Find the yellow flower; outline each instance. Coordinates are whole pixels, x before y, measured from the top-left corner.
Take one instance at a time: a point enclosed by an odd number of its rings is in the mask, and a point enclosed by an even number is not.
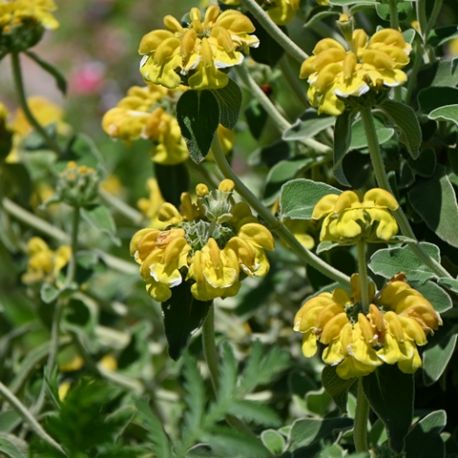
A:
[[[174,228],[169,230],[163,231],[151,228],[147,228],[139,231],[135,234],[131,241],[130,248],[130,252],[134,255],[136,262],[140,264],[140,272],[147,285],[147,289],[151,296],[162,303],[171,297],[171,288],[180,285],[183,280],[180,270],[182,267],[187,266],[187,257],[191,248],[185,237],[185,231],[180,228]]]
[[[30,21],[39,22],[44,28],[51,29],[57,28],[59,24],[52,13],[57,9],[53,0],[0,0],[0,27],[3,33],[8,32],[12,29]]]
[[[52,283],[56,280],[59,273],[68,263],[71,257],[71,247],[67,245],[60,246],[56,251],[51,250],[48,246],[45,241],[38,237],[34,237],[27,243],[27,250],[28,258],[27,270],[22,277],[22,281],[26,284],[32,284],[42,282]]]
[[[285,226],[291,231],[296,238],[304,247],[308,249],[312,249],[315,245],[315,241],[313,237],[309,234],[310,230],[310,222],[302,220],[293,220],[289,219],[284,221]]]
[[[283,25],[289,22],[294,16],[300,5],[300,0],[271,0],[267,2],[258,1],[261,5],[266,11],[274,22],[279,25]],[[230,6],[239,6],[241,1],[237,0],[222,0],[221,3]]]
[[[136,140],[142,138],[152,141],[151,159],[155,162],[162,164],[175,164],[185,161],[189,155],[176,118],[164,108],[174,103],[181,92],[177,91],[172,92],[158,85],[151,84],[145,87],[133,86],[115,108],[110,109],[103,117],[102,126],[105,132],[112,137],[124,140]]]
[[[397,233],[398,227],[392,212],[398,209],[399,205],[393,196],[385,190],[378,188],[373,188],[365,193],[362,201],[354,191],[346,191],[340,194],[330,194],[321,198],[314,207],[312,218],[318,220],[323,219],[320,236],[321,241],[329,241],[344,244],[352,244],[361,239],[372,242],[387,242]]]
[[[318,108],[319,112],[337,116],[345,110],[345,99],[351,96],[358,97],[373,89],[377,89],[383,86],[394,87],[403,84],[407,79],[406,74],[400,69],[409,63],[410,45],[406,43],[401,33],[393,29],[382,29],[375,33],[370,39],[362,29],[356,29],[353,33],[351,42],[346,49],[334,39],[326,38],[319,41],[313,51],[313,55],[303,62],[300,73],[300,78],[307,78],[310,85],[307,94],[312,105]]]
[[[247,205],[233,200],[234,183],[230,180],[223,180],[216,191],[210,191],[206,185],[200,183],[196,187],[197,200],[193,201],[189,193],[182,193],[180,211],[170,203],[162,203],[152,220],[151,227],[141,230],[134,235],[131,244],[131,252],[141,266],[140,271],[147,284],[148,291],[158,301],[167,300],[172,293],[171,289],[185,281],[190,285],[191,292],[196,299],[206,301],[219,297],[233,296],[238,292],[241,282],[245,276],[264,276],[268,271],[270,266],[265,252],[274,248],[273,237],[269,230],[257,222]]]
[[[352,276],[352,297],[339,287],[332,292],[324,292],[306,301],[297,313],[294,320],[294,330],[303,333],[302,349],[304,356],[311,357],[316,354],[319,342],[323,347],[322,359],[325,363],[336,367],[337,374],[344,379],[363,376],[369,374],[382,364],[397,364],[401,372],[412,373],[421,366],[421,359],[417,347],[427,344],[427,334],[434,332],[442,322],[439,315],[425,297],[407,284],[402,276],[397,277],[388,283],[381,291],[377,300],[370,305],[368,313],[364,315],[358,303],[360,293],[357,287],[358,281],[357,276]],[[376,298],[372,285],[369,292],[372,300]]]
[[[220,70],[240,64],[249,47],[255,47],[259,45],[259,40],[252,34],[255,29],[250,20],[244,15],[238,11],[228,10],[221,12],[218,6],[212,5],[207,8],[203,19],[199,8],[192,8],[189,13],[187,26],[183,26],[173,17],[169,15],[164,18],[165,29],[155,30],[145,35],[140,42],[139,52],[143,57],[140,66],[140,70],[145,80],[171,88],[176,88],[183,84],[193,89],[218,89],[227,85],[228,78],[225,72]]]
[[[100,183],[100,188],[104,190],[106,192],[115,196],[119,196],[123,194],[123,188],[121,180],[115,175],[111,174],[102,181]]]

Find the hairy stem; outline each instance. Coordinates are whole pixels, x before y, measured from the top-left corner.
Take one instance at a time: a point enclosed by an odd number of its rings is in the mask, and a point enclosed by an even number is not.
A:
[[[8,198],[5,197],[2,202],[3,208],[6,212],[18,220],[37,230],[42,233],[51,237],[62,243],[69,243],[69,239],[67,234],[49,223],[24,209]],[[137,265],[111,255],[101,250],[95,250],[107,265],[115,270],[130,275],[136,275],[138,271]]]
[[[278,236],[305,264],[313,267],[327,277],[344,285],[349,285],[350,280],[348,276],[324,261],[313,253],[306,249],[287,228],[285,225],[280,222],[244,184],[234,172],[228,162],[221,148],[218,143],[214,150],[214,155],[216,163],[225,177],[231,179],[235,184],[238,192],[266,223]]]
[[[364,392],[362,378],[359,378],[357,384],[357,393],[356,410],[355,414],[353,435],[356,452],[359,453],[366,452],[368,449],[367,432],[367,427],[369,411],[369,404]]]
[[[360,112],[368,143],[368,147],[376,181],[378,186],[388,191],[394,195],[392,188],[388,180],[376,134],[376,130],[372,113],[370,107],[364,107]],[[405,236],[413,240],[410,245],[415,254],[433,271],[440,277],[451,277],[448,271],[442,267],[442,265],[425,253],[417,240],[415,235],[405,214],[400,205],[398,210],[394,213],[401,232]]]
[[[32,112],[28,104],[24,85],[22,72],[19,54],[15,53],[11,53],[11,58],[13,77],[20,104],[26,118],[29,123],[43,139],[49,148],[58,154],[60,154],[61,150],[59,146],[38,121]]]
[[[366,243],[363,241],[359,241],[356,246],[357,254],[357,259],[358,271],[359,275],[361,303],[363,312],[365,315],[369,310],[369,299],[368,290],[369,282],[367,269],[366,250]]]
[[[0,383],[0,393],[5,399],[24,419],[28,423],[31,428],[41,439],[60,452],[66,456],[65,452],[62,448],[44,429],[27,408],[1,381]]]
[[[99,188],[99,194],[102,200],[104,201],[113,208],[119,213],[131,220],[133,224],[140,225],[145,219],[142,213],[133,208],[122,200],[101,188]]]
[[[281,114],[274,104],[253,79],[244,66],[236,67],[237,74],[241,80],[275,123],[279,131],[282,133],[292,127],[291,123]],[[330,147],[324,144],[323,144],[312,138],[307,138],[300,141],[305,145],[320,153],[327,153],[331,151]]]
[[[202,329],[202,341],[204,357],[206,361],[208,368],[213,389],[215,394],[217,393],[219,376],[218,359],[218,355],[215,342],[214,321],[214,305],[212,304],[209,308],[208,314],[204,321]]]
[[[266,31],[284,50],[288,54],[296,60],[301,63],[309,56],[294,42],[277,26],[269,16],[255,0],[241,0],[242,5],[250,12],[263,27]]]

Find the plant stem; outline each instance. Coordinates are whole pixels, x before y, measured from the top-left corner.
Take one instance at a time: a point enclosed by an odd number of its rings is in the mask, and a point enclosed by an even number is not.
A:
[[[66,287],[70,286],[74,279],[76,271],[76,258],[78,247],[78,235],[80,219],[80,207],[74,207],[73,209],[72,222],[70,243],[71,249],[71,256],[67,272]]]
[[[306,85],[301,83],[298,77],[298,75],[294,70],[290,61],[290,56],[284,55],[279,62],[280,68],[285,79],[288,83],[291,88],[299,101],[306,107],[311,106],[306,96]]]
[[[53,226],[46,221],[27,211],[8,198],[5,197],[2,202],[3,208],[6,212],[18,220],[39,231],[53,238],[62,243],[69,243],[69,239],[67,234],[61,230]],[[101,250],[95,250],[107,265],[115,270],[129,275],[133,275],[137,274],[138,270],[137,266],[132,263],[108,254]]]
[[[239,77],[242,81],[247,87],[260,104],[275,123],[281,133],[290,128],[291,124],[278,110],[270,99],[262,90],[259,86],[253,79],[244,66],[236,67],[236,72]]]
[[[348,276],[327,263],[304,247],[288,229],[276,218],[272,214],[244,184],[230,166],[218,142],[216,142],[217,146],[214,149],[214,155],[216,163],[225,177],[231,179],[235,184],[238,192],[266,223],[293,252],[307,265],[311,266],[329,278],[345,286],[350,285],[350,280]]]
[[[204,321],[202,329],[202,341],[204,357],[207,364],[214,393],[216,395],[218,387],[219,372],[218,365],[218,356],[215,343],[214,320],[214,305],[211,303],[207,316]]]
[[[443,0],[435,0],[433,3],[433,8],[428,21],[426,24],[424,34],[425,36],[425,40],[428,36],[430,31],[436,24],[439,15],[443,5]]]
[[[32,414],[22,402],[0,381],[0,393],[5,399],[24,419],[29,425],[32,429],[40,438],[46,442],[51,446],[66,456],[65,452],[62,448],[44,429],[38,422]]]
[[[363,387],[362,378],[359,378],[357,384],[357,394],[356,409],[354,423],[354,428],[353,435],[356,452],[359,453],[366,452],[368,449],[367,432],[367,427],[369,411],[369,404],[365,395]]]
[[[386,190],[394,195],[393,191],[387,177],[378,142],[374,121],[370,107],[364,107],[360,112],[368,143],[368,147],[376,181],[378,186]],[[433,271],[440,277],[444,277],[453,278],[450,274],[442,265],[427,254],[420,245],[401,206],[395,211],[395,216],[401,232],[405,236],[413,240],[410,245],[415,254]]]
[[[389,0],[390,18],[390,24],[391,28],[398,30],[399,26],[398,14],[397,9],[397,0]]]
[[[356,247],[357,253],[357,261],[359,277],[360,287],[360,293],[362,310],[364,314],[368,313],[369,309],[369,304],[370,300],[369,296],[368,291],[369,282],[367,269],[366,250],[366,243],[362,240],[357,243]]]
[[[242,5],[251,13],[267,32],[284,50],[288,54],[300,63],[302,63],[309,56],[294,42],[275,24],[269,16],[255,0],[241,0]]]
[[[267,95],[262,90],[247,71],[243,65],[236,68],[236,73],[250,92],[257,100],[267,113],[270,116],[277,126],[278,130],[282,133],[292,127],[291,123],[282,115]],[[320,153],[326,153],[331,151],[330,147],[319,142],[312,138],[301,139],[302,143]]]
[[[20,104],[26,118],[29,123],[43,139],[51,150],[60,155],[61,151],[59,146],[38,121],[30,109],[25,92],[19,53],[11,53],[11,60],[13,73],[13,77]]]
[[[123,215],[137,225],[141,224],[145,218],[142,213],[133,208],[117,197],[101,188],[99,188],[99,194],[102,199],[109,205],[115,209],[118,213]]]

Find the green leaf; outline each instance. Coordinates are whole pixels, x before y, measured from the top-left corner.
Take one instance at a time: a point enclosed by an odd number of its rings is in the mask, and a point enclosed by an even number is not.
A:
[[[302,220],[311,219],[313,209],[317,202],[324,196],[328,194],[341,194],[340,190],[324,183],[306,179],[296,179],[288,182],[282,186],[280,198],[280,210],[281,218],[299,219]]]
[[[399,102],[390,99],[386,99],[382,102],[378,106],[382,111],[392,122],[398,128],[401,142],[405,145],[412,158],[415,159],[419,156],[419,149],[422,142],[422,137],[420,125],[413,109],[409,106]]]
[[[180,205],[181,194],[189,190],[189,175],[188,170],[184,163],[173,165],[162,165],[154,162],[154,170],[158,185],[164,200],[171,203],[177,207]]]
[[[238,85],[231,79],[229,79],[228,83],[224,88],[217,90],[212,90],[211,92],[217,101],[219,109],[219,122],[224,126],[230,129],[232,129],[237,123],[240,111],[242,99],[242,94]]]
[[[10,434],[0,433],[0,452],[4,453],[6,457],[13,458],[26,458],[29,456],[27,443],[24,440]]]
[[[446,86],[442,87],[437,86],[433,86],[422,89],[417,96],[419,105],[423,113],[427,114],[436,109],[448,105],[453,105],[458,103],[458,89]]]
[[[413,281],[424,282],[437,276],[428,266],[426,266],[423,262],[416,254],[413,250],[411,245],[405,245],[407,246],[382,249],[375,252],[370,259],[369,266],[373,273],[380,275],[385,278],[390,278],[400,272],[404,272],[408,280]],[[426,242],[418,243],[425,253],[438,262],[440,262],[440,254],[439,249],[436,245]]]
[[[57,86],[60,91],[65,95],[67,91],[67,83],[65,78],[58,68],[51,64],[47,62],[33,52],[28,50],[25,53],[40,66],[44,70],[52,76],[54,77]]]
[[[53,302],[58,298],[62,291],[54,286],[54,285],[47,283],[43,283],[40,289],[40,295],[41,299],[43,302],[48,304]]]
[[[426,386],[429,386],[436,382],[443,374],[455,350],[457,341],[457,334],[445,324],[430,338],[427,346],[423,353],[423,380]]]
[[[184,418],[182,430],[182,441],[181,448],[185,450],[192,446],[201,429],[205,405],[205,389],[202,376],[198,368],[196,360],[186,353],[184,357],[184,365],[183,372],[185,381],[184,385],[185,391],[185,400],[187,408],[184,414]]]
[[[261,439],[263,443],[272,454],[276,456],[281,454],[285,450],[286,443],[285,439],[283,435],[277,431],[272,429],[268,429],[261,433]]]
[[[360,149],[367,148],[368,144],[367,142],[367,138],[362,121],[359,119],[352,125],[351,130],[351,141],[348,149]],[[382,123],[378,120],[374,120],[375,124],[378,141],[380,145],[390,140],[394,134],[394,129],[384,127]]]
[[[430,413],[424,417],[417,423],[414,426],[406,438],[406,457],[425,458],[445,458],[445,445],[443,440],[441,437],[441,433],[445,426],[447,421],[446,411],[442,410],[438,410]]]
[[[352,427],[353,422],[350,418],[342,417],[328,418],[324,419],[314,418],[308,418],[296,420],[293,424],[290,434],[290,446],[289,448],[291,451],[327,440],[328,440],[342,433],[343,431]]]
[[[454,104],[452,105],[448,105],[432,110],[428,115],[429,118],[433,120],[439,120],[450,121],[457,125],[458,125],[458,104]]]
[[[207,90],[200,91],[189,90],[182,94],[177,103],[177,119],[183,136],[186,142],[191,157],[194,162],[198,163],[202,162],[208,153],[212,143],[214,135],[218,126],[220,115],[219,105],[217,100],[212,92]]]
[[[235,400],[230,405],[228,412],[236,417],[249,422],[253,422],[259,425],[266,426],[280,426],[282,423],[281,419],[277,413],[263,402],[250,400]]]
[[[104,206],[100,205],[90,210],[86,209],[81,209],[81,214],[84,220],[93,228],[99,231],[103,234],[108,235],[114,244],[119,246],[121,242],[120,241],[116,234],[116,225],[113,217],[108,208]]]
[[[269,171],[266,178],[266,188],[264,192],[264,199],[271,198],[277,194],[282,184],[291,179],[316,161],[312,158],[300,158],[298,159],[281,161],[274,165]]]
[[[417,160],[410,160],[409,164],[415,172],[417,174],[422,177],[431,177],[435,172],[437,164],[437,158],[436,153],[432,148],[427,148],[421,150],[420,154]]]
[[[458,207],[454,190],[449,178],[445,173],[443,167],[440,167],[432,178],[428,180],[419,182],[409,191],[408,196],[410,203],[429,228],[436,233],[437,236],[453,247],[458,247],[458,233],[456,229],[458,226]]]
[[[172,458],[171,445],[169,439],[163,428],[162,423],[151,410],[146,400],[138,399],[135,403],[137,414],[137,420],[140,424],[148,433],[148,448],[157,456],[163,458]]]
[[[347,396],[348,391],[355,381],[354,379],[344,380],[339,377],[336,372],[336,368],[332,366],[325,366],[322,372],[321,378],[323,386],[328,394],[332,397],[337,406],[341,409],[342,413],[346,411]]]
[[[450,278],[439,278],[438,281],[439,284],[452,291],[456,293],[458,293],[458,279]]]
[[[271,454],[264,446],[260,440],[251,434],[246,433],[233,429],[219,427],[203,435],[203,441],[209,444],[212,449],[213,454],[210,456],[220,456],[219,454],[226,457],[241,458],[271,458]]]
[[[345,155],[349,149],[352,138],[352,124],[355,114],[349,111],[344,111],[336,120],[334,132],[334,152],[333,156],[334,166],[334,172],[337,180],[342,184],[346,186],[350,186],[342,170],[342,162]]]
[[[404,447],[404,441],[407,434],[413,418],[414,394],[414,380],[412,375],[404,374],[395,366],[384,364],[374,372],[362,378],[365,393],[372,408],[384,423],[387,429],[391,448],[397,452],[401,452]]]
[[[312,118],[310,113],[306,113],[307,117],[304,119],[300,119],[295,122],[292,126],[283,133],[283,140],[288,141],[299,141],[304,139],[308,139],[313,137],[317,134],[333,125],[335,121],[334,117],[319,117],[314,114]]]
[[[179,358],[183,349],[187,345],[191,332],[200,326],[208,312],[211,302],[204,302],[196,300],[192,295],[190,290],[190,286],[186,281],[179,286],[172,288],[172,294],[171,298],[162,304],[162,308],[164,316],[164,323],[165,331],[168,343],[168,349],[170,357],[175,360]]]
[[[239,382],[238,395],[242,397],[251,392],[258,386],[266,385],[274,380],[278,374],[285,370],[289,365],[290,357],[288,352],[278,347],[273,347],[266,351],[266,349],[259,341],[255,341],[252,346],[250,351],[249,356]]]
[[[442,313],[450,309],[453,305],[452,301],[450,297],[444,289],[439,286],[435,283],[431,281],[428,281],[424,283],[418,283],[412,282],[412,286],[427,298],[431,303],[436,311]]]

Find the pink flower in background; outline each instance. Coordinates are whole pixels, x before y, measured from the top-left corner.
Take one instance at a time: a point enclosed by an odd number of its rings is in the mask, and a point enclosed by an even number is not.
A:
[[[105,68],[104,64],[98,61],[85,62],[74,71],[70,79],[70,91],[76,94],[83,95],[90,95],[99,92],[105,83]]]

